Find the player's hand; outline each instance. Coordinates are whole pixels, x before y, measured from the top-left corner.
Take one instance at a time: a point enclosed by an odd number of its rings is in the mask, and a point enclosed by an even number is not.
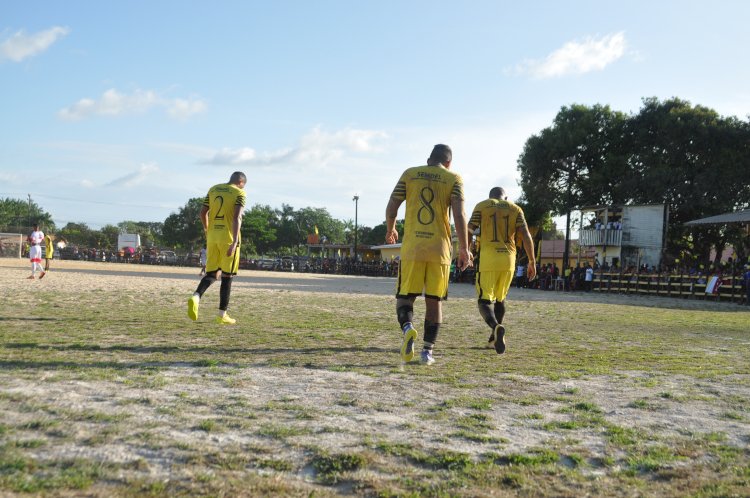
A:
[[[473,254],[465,249],[460,249],[457,264],[459,269],[462,271],[471,266],[473,266]]]
[[[536,267],[535,263],[530,262],[527,267],[527,277],[529,281],[532,281],[536,276]]]
[[[385,240],[387,244],[395,244],[398,240],[399,235],[396,229],[392,230],[386,234],[386,236]]]
[[[226,256],[229,257],[233,256],[234,253],[237,247],[237,243],[235,242],[233,242],[228,248]]]

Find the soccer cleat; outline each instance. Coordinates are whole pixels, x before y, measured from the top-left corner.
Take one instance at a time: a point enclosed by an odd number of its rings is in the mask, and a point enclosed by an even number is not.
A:
[[[188,303],[188,315],[191,320],[196,321],[198,318],[198,314],[200,299],[198,296],[194,295],[189,298]]]
[[[34,275],[30,275],[30,276],[26,278],[29,279],[34,280],[35,278],[35,276]]]
[[[216,325],[217,324],[224,325],[232,325],[236,324],[236,320],[230,317],[226,314],[223,316],[217,316],[215,320]]]
[[[487,344],[486,342],[486,347],[490,349],[494,349],[495,345],[495,338],[494,329],[493,331],[490,336],[489,336]]]
[[[495,329],[495,334],[497,338],[494,345],[497,354],[502,354],[506,351],[505,334],[505,328],[501,325],[497,325]]]
[[[403,341],[401,349],[401,357],[402,361],[407,362],[411,361],[414,357],[414,343],[417,338],[417,332],[411,323],[407,322],[403,328]]]
[[[42,271],[39,277],[40,281],[46,274],[46,272],[44,271]]]
[[[421,353],[420,360],[421,363],[425,365],[432,365],[435,361],[431,350],[429,350],[423,349]]]

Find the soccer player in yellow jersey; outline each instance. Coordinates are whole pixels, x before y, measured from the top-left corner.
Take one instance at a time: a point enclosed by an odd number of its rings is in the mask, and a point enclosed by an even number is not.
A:
[[[54,256],[54,250],[53,239],[51,235],[47,233],[44,238],[45,250],[45,258],[44,273],[40,276],[40,280],[49,270],[50,264],[50,260],[52,260]]]
[[[245,193],[246,175],[241,172],[234,172],[231,176],[229,182],[216,185],[210,189],[204,201],[200,214],[200,219],[206,233],[207,247],[206,272],[193,295],[188,299],[188,316],[193,320],[197,320],[200,300],[204,293],[217,280],[217,272],[221,271],[221,280],[219,314],[215,320],[217,324],[228,325],[235,324],[236,320],[227,315],[231,289],[232,278],[237,272],[239,265],[240,230],[245,203]]]
[[[413,305],[416,298],[424,292],[426,303],[424,326],[424,344],[420,359],[422,363],[428,365],[434,363],[433,350],[442,320],[442,302],[447,296],[452,246],[451,242],[450,211],[452,207],[459,247],[458,266],[462,270],[472,264],[472,256],[468,249],[467,225],[465,216],[462,178],[451,170],[452,152],[448,145],[438,144],[434,148],[425,166],[409,168],[402,174],[392,193],[386,209],[386,243],[395,244],[399,237],[395,227],[398,210],[402,202],[406,201],[406,213],[400,263],[396,289],[396,305],[397,317],[403,333],[401,356],[404,362],[412,361],[414,354],[414,343],[417,337],[417,332],[413,324]]]
[[[516,256],[516,235],[520,235],[528,258],[528,280],[532,281],[536,274],[536,267],[533,240],[527,226],[522,209],[508,199],[502,187],[495,187],[490,190],[489,198],[477,204],[472,213],[468,226],[469,230],[474,231],[479,228],[480,251],[479,256],[479,268],[475,277],[475,281],[478,298],[478,308],[482,317],[492,330],[489,340],[489,347],[493,345],[498,354],[504,353],[506,348],[505,337],[505,329],[502,324],[505,312],[505,300],[513,278]]]

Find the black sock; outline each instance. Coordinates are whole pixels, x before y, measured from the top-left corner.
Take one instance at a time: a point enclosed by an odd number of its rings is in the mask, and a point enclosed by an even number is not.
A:
[[[495,328],[498,324],[496,317],[492,310],[490,306],[490,301],[480,300],[478,302],[478,309],[480,314],[489,327],[494,331]]]
[[[232,277],[222,275],[221,279],[220,294],[220,304],[219,309],[223,311],[227,310],[229,303],[232,281]]]
[[[397,307],[397,316],[399,323],[402,328],[406,323],[411,322],[413,323],[413,305],[402,305]]]
[[[495,303],[494,310],[494,314],[498,324],[502,324],[506,309],[505,308],[505,301],[503,300],[504,301],[499,301]]]
[[[434,345],[436,341],[441,323],[435,323],[425,320],[424,329],[424,339],[425,345],[424,349],[432,349],[432,345]]]
[[[216,272],[212,272],[205,275],[201,280],[196,290],[201,298],[206,291],[216,280]]]

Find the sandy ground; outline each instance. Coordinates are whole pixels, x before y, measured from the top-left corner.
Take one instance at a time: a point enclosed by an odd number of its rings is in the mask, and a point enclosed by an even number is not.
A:
[[[449,436],[456,429],[451,420],[423,419],[424,407],[404,404],[404,393],[414,389],[407,378],[370,377],[356,373],[295,368],[245,367],[232,369],[233,386],[227,386],[220,374],[208,375],[201,369],[173,366],[158,373],[163,381],[157,389],[125,388],[120,381],[57,381],[55,371],[39,371],[38,377],[0,373],[0,393],[32,395],[37,403],[108,413],[121,412],[124,399],[133,401],[126,408],[142,427],[151,427],[165,439],[220,452],[230,448],[269,443],[250,431],[228,428],[217,434],[194,430],[195,424],[166,416],[158,408],[163,404],[187,398],[205,400],[192,414],[195,419],[216,417],[215,410],[229,398],[242,400],[257,407],[281,398],[317,413],[315,420],[296,420],[291,413],[279,422],[309,429],[309,434],[298,437],[299,444],[271,447],[277,456],[303,462],[305,443],[340,451],[359,445],[364,432],[382,435],[390,440],[409,440],[428,448],[447,448],[476,456],[489,450],[487,445]],[[625,427],[637,425],[658,433],[660,438],[696,433],[725,433],[729,444],[747,445],[748,421],[721,417],[731,408],[711,402],[718,396],[750,399],[750,387],[745,379],[735,382],[698,381],[682,376],[662,377],[657,386],[636,388],[646,375],[641,372],[624,372],[615,379],[605,376],[555,381],[515,376],[511,379],[496,379],[485,388],[471,389],[471,396],[495,398],[500,387],[508,398],[527,398],[539,395],[543,404],[527,406],[510,402],[493,403],[490,415],[491,435],[505,441],[491,449],[503,452],[524,452],[556,440],[563,441],[571,433],[549,434],[529,414],[545,413],[545,422],[566,418],[559,410],[567,405],[562,401],[550,401],[550,392],[563,396],[567,389],[574,389],[582,399],[595,399],[609,422]],[[119,287],[142,293],[164,288],[193,289],[199,279],[197,268],[189,268],[61,261],[53,261],[51,273],[42,281],[30,282],[24,279],[29,273],[27,261],[0,259],[1,297],[10,300],[21,289],[34,285],[61,292],[73,285],[95,291]],[[152,449],[122,437],[112,444],[93,446],[85,444],[85,434],[94,430],[81,422],[75,429],[79,435],[63,444],[42,447],[34,451],[38,458],[90,457],[115,462],[146,460],[151,478],[190,478],[186,471],[173,469],[176,449],[168,444],[166,450]],[[243,271],[235,283],[237,287],[260,290],[289,289],[304,292],[392,295],[395,279],[308,274]],[[509,300],[576,301],[715,310],[737,310],[738,305],[710,301],[512,289]],[[421,383],[421,395],[435,404],[467,395],[466,391],[439,384]],[[603,456],[605,443],[601,434],[593,430],[576,432],[577,446],[593,456]],[[662,392],[690,393],[692,402],[660,401],[657,410],[634,409],[628,404],[639,399],[658,399]],[[20,410],[3,413],[4,423],[14,425],[34,418],[34,414]],[[474,298],[473,285],[451,285],[451,296]],[[306,483],[312,479],[303,469],[295,469],[296,477]],[[341,403],[342,393],[353,393],[354,403]],[[274,423],[261,417],[256,424]],[[321,432],[324,427],[338,429]]]
[[[77,287],[91,289],[111,289],[114,284],[125,290],[129,288],[139,291],[162,287],[167,281],[191,288],[183,281],[190,280],[197,285],[199,268],[170,266],[108,263],[62,260],[54,260],[51,265],[51,277],[35,283],[49,290],[62,290],[75,282]],[[395,279],[355,276],[241,270],[235,281],[235,285],[245,288],[263,290],[292,289],[296,292],[308,292],[388,295],[394,295]],[[540,291],[512,287],[509,294],[509,301],[518,300],[564,302],[591,302],[667,308],[737,311],[743,309],[742,305],[708,299],[693,299],[599,293]],[[1,291],[12,295],[16,290],[28,288],[28,282],[21,278],[30,275],[30,264],[25,260],[0,258],[0,271],[13,276],[4,280]],[[472,284],[451,284],[449,298],[474,298],[476,293]]]

